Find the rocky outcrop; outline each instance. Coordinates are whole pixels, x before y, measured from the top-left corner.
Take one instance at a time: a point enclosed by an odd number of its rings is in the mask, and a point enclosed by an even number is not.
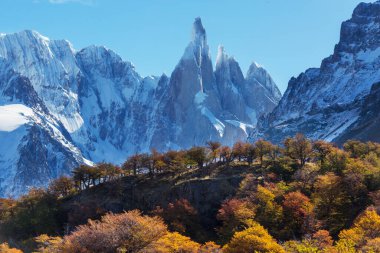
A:
[[[371,91],[368,96],[364,100],[362,105],[360,108],[360,113],[358,119],[340,136],[335,140],[339,144],[341,144],[348,140],[352,140],[371,141],[380,142],[380,83],[377,83],[372,86]]]

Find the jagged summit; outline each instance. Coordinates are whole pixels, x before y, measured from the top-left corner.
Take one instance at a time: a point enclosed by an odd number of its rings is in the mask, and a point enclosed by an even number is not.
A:
[[[222,64],[228,57],[225,52],[224,46],[223,45],[219,45],[218,48],[217,56],[215,66],[216,64],[216,68]]]
[[[208,47],[207,40],[206,31],[202,24],[201,18],[197,17],[199,18],[196,18],[193,24],[192,33],[192,37],[191,41],[185,50],[184,54],[182,58],[183,60],[190,59],[195,59],[197,63],[198,67],[199,66],[201,65],[204,58],[210,58],[209,45]]]
[[[51,179],[68,173],[79,164],[104,161],[120,164],[132,153],[148,152],[153,148],[162,151],[187,148],[196,145],[202,145],[209,140],[217,140],[226,145],[231,145],[238,140],[245,140],[261,114],[269,112],[273,107],[274,96],[257,81],[251,82],[245,79],[237,62],[220,48],[217,62],[224,63],[214,69],[207,44],[206,32],[199,17],[193,23],[192,36],[183,56],[169,77],[164,74],[160,77],[149,76],[144,78],[139,75],[132,64],[124,60],[113,51],[102,46],[90,46],[77,51],[66,40],[51,40],[33,31],[23,31],[18,33],[0,36],[0,113],[15,110],[9,115],[19,115],[19,107],[34,116],[27,120],[21,117],[16,130],[9,132],[1,130],[10,128],[0,119],[0,142],[13,144],[4,152],[0,152],[0,197],[10,194],[17,196],[27,191],[28,187],[46,185]]]
[[[197,17],[194,22],[193,25],[192,36],[192,40],[195,42],[202,42],[205,44],[207,43],[206,32],[205,28],[203,27],[202,22],[200,17]]]
[[[267,70],[262,67],[262,66],[255,62],[253,62],[250,66],[247,72],[246,76],[247,80],[255,80],[259,82],[262,86],[272,94],[273,94],[273,98],[275,99],[275,103],[279,103],[278,102],[281,98],[281,93],[274,81],[267,71]]]
[[[260,64],[254,61],[255,62],[252,62],[247,72],[247,76],[248,76],[256,72],[257,70],[258,69],[263,68]]]
[[[9,36],[14,37],[12,36],[21,37],[37,37],[47,41],[51,41],[50,40],[49,38],[42,35],[38,32],[34,30],[26,29],[19,32],[13,33],[3,33],[0,35],[5,36]]]

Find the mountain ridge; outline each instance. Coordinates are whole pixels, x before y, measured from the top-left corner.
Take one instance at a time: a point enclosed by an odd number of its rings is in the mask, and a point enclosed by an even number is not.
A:
[[[342,23],[339,43],[335,46],[333,54],[322,60],[320,67],[308,69],[297,77],[293,77],[289,82],[288,87],[278,105],[270,114],[260,120],[257,129],[252,135],[253,139],[264,137],[278,143],[283,139],[301,132],[313,139],[322,139],[330,141],[335,141],[358,119],[361,105],[370,92],[372,85],[380,80],[380,15],[380,1],[372,3],[361,3],[354,9],[352,18]]]
[[[34,31],[26,30],[12,34],[0,36],[0,87],[0,106],[15,104],[27,105],[37,116],[27,121],[25,130],[18,139],[21,145],[13,149],[14,155],[10,157],[0,156],[0,195],[4,196],[9,194],[19,196],[30,187],[46,185],[50,179],[63,174],[69,174],[71,169],[83,163],[113,162],[120,164],[130,155],[139,152],[148,152],[153,148],[163,151],[204,144],[207,140],[218,140],[227,145],[231,145],[237,140],[245,140],[257,121],[257,117],[273,109],[279,94],[267,87],[273,87],[274,82],[269,84],[259,82],[259,73],[254,82],[244,76],[237,61],[228,58],[228,64],[216,70],[212,62],[205,29],[200,18],[196,18],[193,25],[192,37],[182,57],[170,76],[140,76],[131,62],[123,60],[117,53],[103,46],[90,46],[77,51],[68,40],[52,40]],[[1,132],[0,139],[9,139],[13,132]],[[45,165],[39,164],[38,157],[47,157],[41,160]],[[254,103],[257,98],[266,103]],[[224,103],[230,95],[229,106]],[[20,164],[29,164],[29,167],[23,165],[21,170]],[[248,91],[252,96],[243,95]],[[14,82],[6,84],[8,79]],[[11,182],[17,182],[14,188]]]

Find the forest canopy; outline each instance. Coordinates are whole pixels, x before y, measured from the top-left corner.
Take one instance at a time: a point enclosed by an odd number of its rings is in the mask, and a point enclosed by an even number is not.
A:
[[[292,138],[288,138],[280,145],[275,145],[265,140],[259,140],[254,143],[238,142],[231,147],[210,141],[203,146],[177,151],[172,150],[164,153],[153,150],[149,153],[137,154],[130,157],[120,166],[104,163],[93,166],[83,165],[73,170],[72,175],[60,177],[50,183],[46,189],[31,189],[29,193],[18,199],[1,199],[0,204],[0,252],[186,252],[380,252],[380,144],[370,142],[348,141],[341,148],[324,141],[311,141],[300,133]],[[214,191],[202,191],[201,197],[196,193],[177,194],[178,188],[182,192],[209,186]],[[138,208],[127,208],[130,199],[139,196],[133,203]],[[199,198],[205,198],[209,204],[201,204]],[[118,209],[113,206],[120,204],[126,204]],[[165,189],[162,182],[168,184]],[[153,189],[162,189],[158,193]]]

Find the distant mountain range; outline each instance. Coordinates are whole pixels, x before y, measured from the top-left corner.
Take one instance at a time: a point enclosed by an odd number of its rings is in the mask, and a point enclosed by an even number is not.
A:
[[[0,196],[18,196],[33,186],[46,186],[51,179],[70,172],[75,167],[82,163],[90,164],[105,161],[120,164],[130,155],[139,152],[148,152],[152,147],[160,151],[188,148],[194,145],[202,145],[209,140],[219,141],[225,145],[230,145],[239,140],[256,140],[263,137],[279,144],[285,137],[301,132],[313,139],[322,139],[340,144],[349,139],[380,141],[380,0],[373,3],[360,3],[354,11],[351,19],[342,23],[340,39],[332,55],[324,59],[320,67],[307,70],[296,78],[292,78],[283,97],[267,71],[254,62],[250,67],[247,75],[243,74],[237,61],[226,54],[223,46],[219,47],[215,67],[212,63],[205,30],[199,17],[194,21],[192,39],[170,77],[141,77],[130,62],[123,61],[116,53],[104,47],[92,46],[76,51],[67,40],[51,40],[33,31],[23,31],[18,33],[0,35]]]
[[[219,47],[215,68],[212,62],[206,36],[206,32],[198,17],[193,24],[192,40],[186,48],[183,56],[170,76],[152,77],[141,77],[130,62],[123,61],[116,53],[104,47],[92,46],[76,51],[67,40],[51,40],[34,31],[23,31],[16,34],[0,34],[0,196],[18,196],[34,186],[46,186],[51,179],[70,172],[74,167],[84,163],[90,164],[104,161],[116,163],[121,163],[130,155],[137,152],[148,152],[153,148],[163,151],[171,149],[187,148],[196,145],[202,145],[209,140],[219,141],[226,145],[230,145],[238,140],[246,140],[261,116],[270,112],[276,107],[281,98],[281,93],[267,71],[254,62],[250,67],[248,73],[244,76],[237,61],[226,54],[222,46]]]

